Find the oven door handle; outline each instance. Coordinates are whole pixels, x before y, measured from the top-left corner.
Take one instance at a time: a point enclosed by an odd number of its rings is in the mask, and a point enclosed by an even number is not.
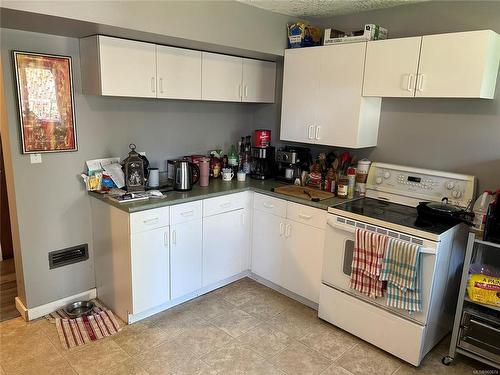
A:
[[[357,227],[353,226],[344,224],[337,224],[337,222],[331,219],[327,219],[327,224],[331,227],[335,229],[341,230],[348,233],[354,234]],[[422,246],[421,248],[420,246],[420,253],[427,254],[436,255],[436,249],[432,248],[427,248]]]
[[[471,319],[470,322],[471,324],[475,324],[487,329],[491,330],[495,332],[500,333],[500,329],[498,329],[494,327],[491,325],[486,324],[474,319]]]

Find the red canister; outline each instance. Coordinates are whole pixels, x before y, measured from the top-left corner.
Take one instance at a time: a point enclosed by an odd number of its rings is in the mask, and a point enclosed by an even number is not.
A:
[[[262,148],[270,146],[271,140],[271,132],[270,130],[262,129],[258,129],[260,130],[255,130],[254,141],[254,146],[257,147]]]

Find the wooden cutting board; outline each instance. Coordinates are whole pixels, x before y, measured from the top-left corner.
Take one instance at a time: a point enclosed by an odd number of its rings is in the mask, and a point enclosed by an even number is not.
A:
[[[295,197],[307,200],[311,200],[311,197],[304,192],[305,191],[309,192],[313,198],[319,198],[319,200],[323,200],[333,198],[334,194],[332,193],[311,188],[298,186],[294,185],[290,185],[288,186],[283,186],[275,188],[274,192]]]

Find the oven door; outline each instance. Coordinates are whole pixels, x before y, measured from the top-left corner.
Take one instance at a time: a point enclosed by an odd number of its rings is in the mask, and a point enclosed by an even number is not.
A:
[[[352,295],[364,301],[377,306],[397,315],[423,325],[427,324],[427,314],[429,307],[429,299],[436,258],[437,243],[379,227],[330,214],[327,221],[322,278],[323,284]],[[356,227],[381,233],[404,240],[422,245],[422,286],[423,310],[419,312],[411,312],[387,306],[387,298],[371,298],[350,288],[351,263],[352,263]]]

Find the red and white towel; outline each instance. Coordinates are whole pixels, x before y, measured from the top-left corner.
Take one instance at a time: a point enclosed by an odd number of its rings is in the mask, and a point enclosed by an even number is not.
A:
[[[379,278],[385,251],[387,246],[388,236],[356,228],[352,265],[350,287],[370,297],[374,298],[383,297],[384,283]]]

